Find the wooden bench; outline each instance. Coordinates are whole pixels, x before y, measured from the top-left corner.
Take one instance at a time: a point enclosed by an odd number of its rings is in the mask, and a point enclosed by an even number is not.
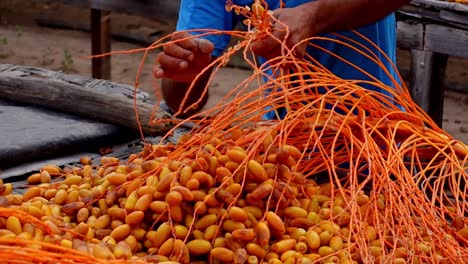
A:
[[[454,56],[468,58],[468,6],[454,3],[435,0],[414,0],[410,4],[403,7],[397,12],[398,22],[398,47],[402,49],[406,49],[411,51],[411,64],[410,89],[413,100],[424,109],[440,127],[442,123],[444,96],[444,89],[443,82],[448,56]]]

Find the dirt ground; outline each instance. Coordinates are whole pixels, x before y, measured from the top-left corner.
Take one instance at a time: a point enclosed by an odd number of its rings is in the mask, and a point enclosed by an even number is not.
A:
[[[88,57],[91,53],[91,46],[89,30],[89,10],[43,1],[2,0],[0,4],[0,63],[8,63],[43,68],[86,76],[91,76],[91,62]],[[120,14],[112,14],[111,20],[113,34],[117,36],[127,35],[147,37],[151,34],[162,36],[173,30],[175,19],[162,21],[158,20]],[[468,143],[468,93],[455,92],[449,86],[445,96],[443,128],[456,138]],[[221,98],[233,87],[249,76],[251,72],[246,69],[226,67],[216,76],[210,91],[210,100],[207,107],[211,106]],[[111,57],[112,73],[111,81],[133,85],[142,54],[115,55]],[[463,86],[468,86],[468,59],[450,58],[446,76],[448,82]],[[145,61],[145,67],[140,79],[141,89],[153,95],[155,87],[151,75],[151,68],[157,53],[152,53]],[[145,46],[134,41],[113,38],[112,45],[112,51],[136,49]],[[407,71],[409,67],[409,61],[408,52],[398,51],[398,67],[403,71]],[[75,29],[60,29],[43,26],[44,23],[49,24],[61,24]]]

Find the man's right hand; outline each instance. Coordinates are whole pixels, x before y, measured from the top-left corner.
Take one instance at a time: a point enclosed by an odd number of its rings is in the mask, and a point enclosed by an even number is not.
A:
[[[211,63],[211,54],[214,49],[214,45],[209,41],[205,39],[193,38],[191,39],[181,40],[191,36],[187,33],[181,32],[173,35],[171,41],[179,40],[178,42],[170,44],[164,46],[163,51],[157,55],[157,64],[153,70],[153,74],[155,78],[166,78],[174,81],[187,83],[192,82],[199,73]]]

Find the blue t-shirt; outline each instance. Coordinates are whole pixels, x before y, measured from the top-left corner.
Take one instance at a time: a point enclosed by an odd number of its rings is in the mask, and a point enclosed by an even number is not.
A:
[[[390,74],[390,76],[379,66],[367,58],[355,51],[343,45],[329,41],[321,40],[314,40],[314,43],[333,53],[351,62],[388,86],[393,86],[392,78],[397,79],[396,74],[391,65],[396,63],[396,23],[394,13],[381,20],[371,24],[355,29],[374,43],[390,58],[391,62],[388,62],[383,55],[377,51],[378,50],[361,37],[350,31],[338,32],[341,34],[362,44],[376,54],[385,65]],[[177,30],[204,29],[232,30],[243,18],[225,10],[226,0],[182,0],[177,26]],[[309,47],[307,51],[312,57],[336,75],[343,79],[356,80],[370,80],[370,78],[361,72],[341,60],[334,57],[328,53],[315,48]],[[215,48],[213,52],[213,56],[220,56],[226,48],[230,40],[230,36],[224,35],[214,35],[205,37],[214,44]],[[312,1],[310,0],[283,0],[287,7],[294,7]],[[279,8],[280,4],[280,0],[267,0],[270,11]],[[246,5],[251,6],[253,0],[234,0],[233,3],[242,6]],[[365,85],[365,88],[381,92],[388,95],[388,93],[375,86]],[[339,38],[331,34],[321,35],[330,38]],[[260,63],[266,61],[260,57]],[[341,38],[338,39],[347,42]],[[353,46],[357,45],[349,43]]]

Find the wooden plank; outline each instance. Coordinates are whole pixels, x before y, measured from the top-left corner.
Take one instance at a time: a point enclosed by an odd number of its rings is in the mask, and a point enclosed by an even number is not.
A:
[[[412,98],[424,111],[428,113],[431,118],[440,126],[442,125],[444,93],[444,88],[443,83],[445,70],[448,56],[443,54],[440,54],[425,50],[415,50],[411,50],[411,67],[410,90]]]
[[[425,22],[438,23],[443,25],[452,26],[456,28],[468,29],[468,24],[463,20],[468,17],[468,13],[457,13],[453,11],[449,10],[430,8],[425,6],[415,5],[405,5],[397,10],[397,18],[402,17],[412,18],[416,20],[421,23]]]
[[[415,0],[411,1],[411,4],[420,5],[424,5],[432,7],[436,7],[455,11],[468,13],[468,6],[466,5],[453,2],[444,1],[438,0]]]
[[[425,42],[424,49],[426,50],[449,55],[461,57],[468,58],[468,30],[464,30],[456,29],[445,26],[433,24],[426,25],[424,44]]]
[[[144,16],[162,18],[172,18],[177,17],[180,5],[180,0],[43,0],[41,1],[53,2],[57,2],[69,5],[73,5],[85,8],[91,8],[123,13]]]
[[[419,23],[411,23],[403,21],[397,21],[397,44],[399,48],[404,49],[422,49],[423,47],[424,25]]]
[[[401,14],[411,15],[420,19],[427,19],[439,22],[443,22],[444,21],[440,18],[439,11],[440,10],[434,10],[425,8],[420,6],[408,5],[404,5],[399,10],[398,8],[397,13],[403,13]]]
[[[445,20],[468,26],[468,14],[462,14],[451,12],[452,11],[441,10],[440,13],[440,17]]]
[[[0,75],[0,97],[8,100],[30,104],[77,115],[130,128],[135,130],[139,129],[135,112],[133,99],[120,95],[104,93],[97,90],[84,87],[59,80],[34,77],[24,77],[14,72],[2,72]],[[169,124],[163,124],[156,126],[150,125],[150,120],[161,118],[168,115],[157,109],[153,115],[153,105],[138,101],[136,102],[143,133],[148,134],[161,134],[166,132],[169,128]]]
[[[110,12],[97,9],[91,9],[91,45],[92,55],[97,55],[107,53],[111,51],[111,41],[110,18]],[[95,58],[92,59],[92,78],[111,80],[111,56],[105,56],[107,57]]]
[[[59,72],[41,68],[10,64],[0,64],[0,74],[22,77],[30,77],[28,76],[38,77],[44,79],[52,79],[56,82],[64,82],[79,86],[88,89],[92,89],[99,93],[114,96],[120,96],[127,98],[135,99],[142,102],[149,103],[151,98],[149,94],[140,90],[135,91],[133,86],[111,82],[106,80],[94,79],[90,77]]]
[[[433,53],[429,51],[418,50],[414,49],[415,50],[411,50],[411,68],[410,89],[411,95],[413,99],[425,112],[429,112],[430,100],[430,86],[432,71]]]
[[[439,127],[442,127],[443,117],[444,94],[445,90],[444,82],[445,72],[448,60],[448,55],[439,53],[434,53],[432,67],[432,73],[430,85],[430,105],[428,113],[429,115],[435,122]]]

